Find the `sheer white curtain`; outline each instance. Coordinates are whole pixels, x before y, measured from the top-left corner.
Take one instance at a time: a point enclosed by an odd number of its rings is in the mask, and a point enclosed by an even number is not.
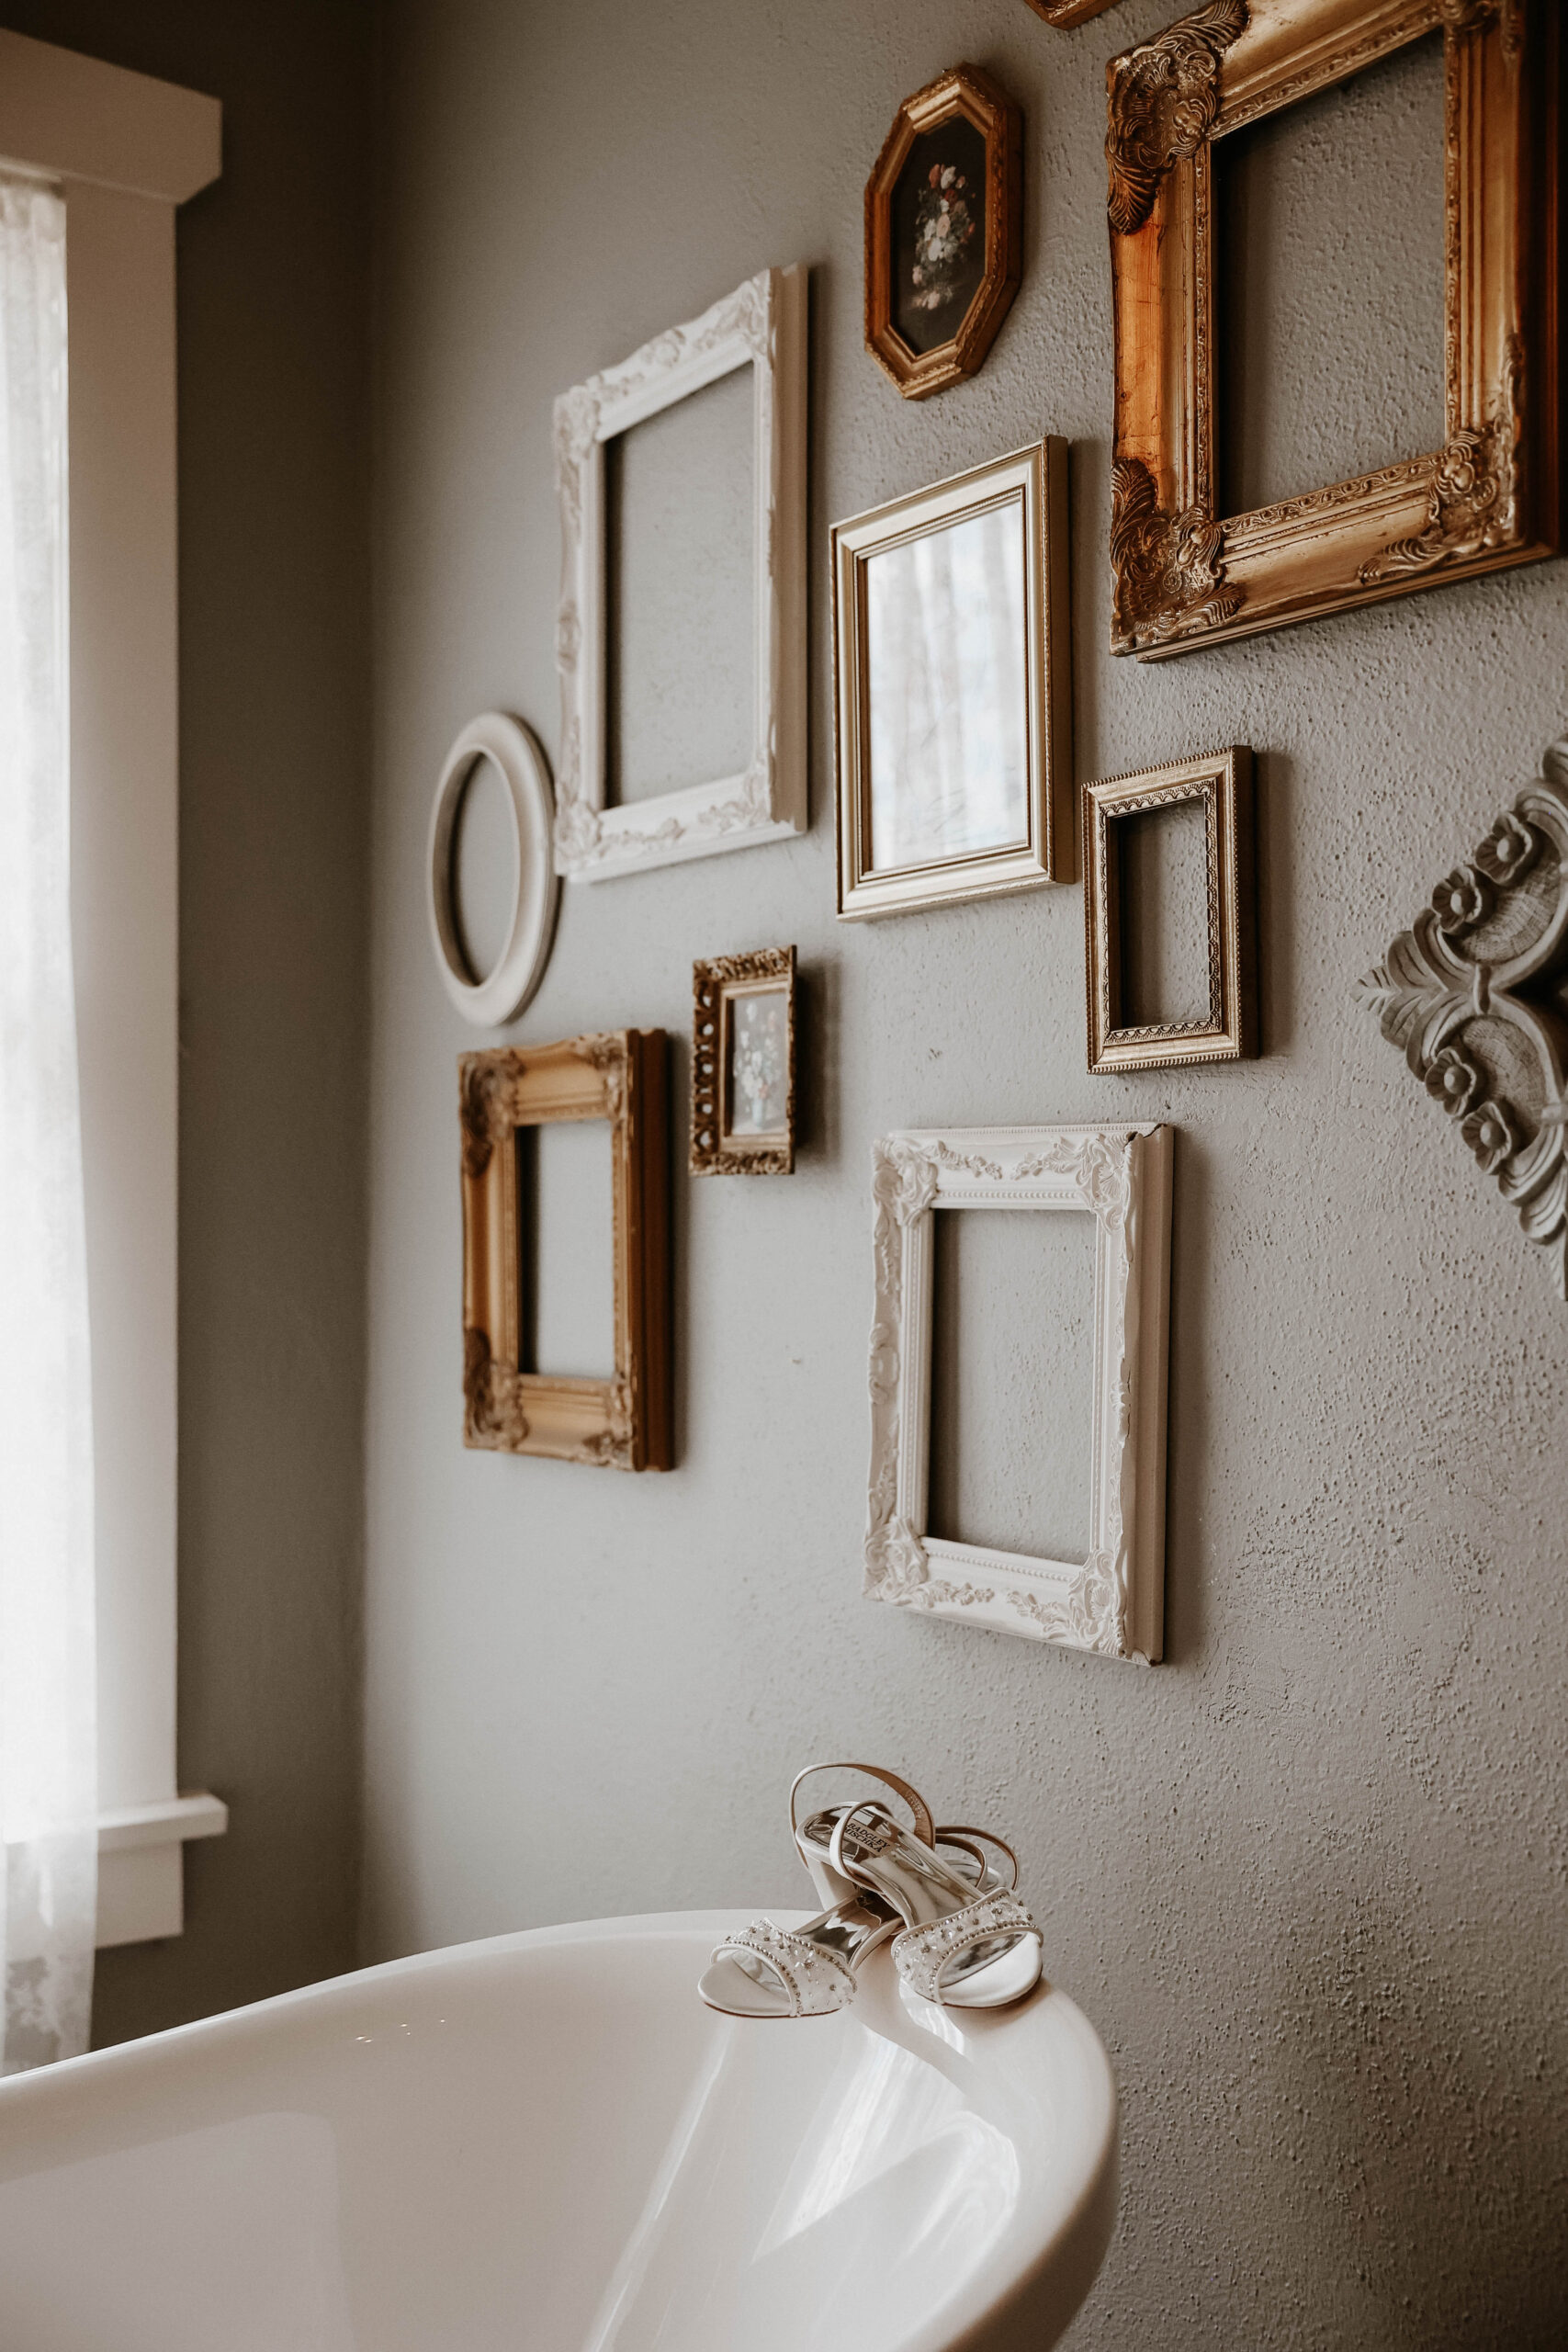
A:
[[[70,913],[65,205],[50,188],[0,174],[0,1962],[5,1966],[0,2070],[8,2075],[86,2048],[89,2029],[96,1886],[96,1757],[92,1441],[83,1185]]]

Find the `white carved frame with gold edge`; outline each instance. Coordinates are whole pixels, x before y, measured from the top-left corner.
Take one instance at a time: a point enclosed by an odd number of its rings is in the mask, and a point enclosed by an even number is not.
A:
[[[592,881],[798,834],[807,827],[807,269],[797,266],[762,271],[691,322],[662,334],[624,361],[559,396],[554,413],[557,481],[562,528],[562,576],[557,648],[562,691],[562,732],[556,786],[556,868],[570,881]],[[606,442],[746,366],[752,369],[754,449],[753,738],[746,771],[621,806],[605,806],[607,599],[604,451]]]
[[[1165,1125],[1061,1125],[894,1133],[873,1145],[875,1306],[870,1349],[872,1432],[864,1589],[868,1598],[1034,1639],[1147,1663],[1163,1650],[1164,1510],[1172,1129]],[[927,1532],[934,1213],[968,1207],[1088,1215],[1096,1220],[1089,1551],[1082,1562],[1030,1557],[937,1537]]]

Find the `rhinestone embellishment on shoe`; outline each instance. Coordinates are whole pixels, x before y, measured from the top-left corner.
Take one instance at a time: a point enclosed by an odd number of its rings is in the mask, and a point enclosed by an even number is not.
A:
[[[766,1962],[777,1974],[790,2001],[790,2016],[827,2014],[848,2006],[854,1996],[855,1982],[852,1971],[839,1956],[793,1931],[781,1929],[764,1917],[728,1938],[715,1950],[714,1960],[739,1950],[749,1951]]]
[[[911,1991],[931,2001],[942,2002],[941,1978],[952,1960],[996,1936],[1040,1931],[1026,1905],[1015,1894],[1005,1892],[978,1899],[940,1920],[917,1928],[905,1929],[892,1943],[892,1956],[899,1975]]]

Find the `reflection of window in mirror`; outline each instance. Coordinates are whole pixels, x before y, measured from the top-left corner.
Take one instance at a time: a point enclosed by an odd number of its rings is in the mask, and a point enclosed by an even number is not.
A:
[[[631,803],[685,786],[742,774],[749,765],[755,737],[754,554],[755,439],[753,368],[748,364],[604,444],[604,502],[606,548],[606,787],[609,805]]]
[[[608,1379],[615,1373],[614,1296],[612,1132],[606,1120],[554,1123],[517,1129],[521,1299],[520,1370],[553,1376]]]
[[[1119,1000],[1114,1025],[1124,1028],[1160,1025],[1201,1027],[1211,1020],[1207,888],[1208,831],[1206,801],[1200,797],[1110,818],[1110,851],[1115,859],[1120,951]]]
[[[1349,81],[1214,141],[1217,511],[1235,516],[1440,447],[1444,439],[1444,76],[1440,34],[1406,45]]]
[[[874,552],[863,562],[870,745],[870,869],[888,873],[1028,842],[1029,830],[1025,512],[1021,494],[1011,495],[987,510]]]
[[[482,756],[474,763],[463,786],[453,831],[450,854],[451,901],[459,946],[471,980],[477,984],[491,976],[508,944],[518,896],[519,850],[516,823],[508,786],[492,761]]]
[[[1090,1509],[1096,1220],[1089,1215],[1002,1210],[938,1210],[935,1216],[928,1532],[934,1536],[1043,1558],[1080,1563],[1088,1549]]]

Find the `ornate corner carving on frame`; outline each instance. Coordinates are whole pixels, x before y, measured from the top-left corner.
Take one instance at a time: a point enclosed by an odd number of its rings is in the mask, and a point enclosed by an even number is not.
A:
[[[1566,739],[1546,750],[1540,776],[1498,818],[1483,842],[1435,888],[1430,901],[1356,989],[1357,1000],[1377,1014],[1383,1036],[1403,1050],[1409,1069],[1450,1118],[1464,1144],[1517,1213],[1526,1237],[1548,1254],[1559,1295],[1568,1299],[1568,742]]]
[[[1129,235],[1142,228],[1152,211],[1160,178],[1179,159],[1191,157],[1209,136],[1220,108],[1220,61],[1248,24],[1248,0],[1210,0],[1210,4],[1108,65],[1109,117],[1106,142],[1111,222],[1119,232]]]

